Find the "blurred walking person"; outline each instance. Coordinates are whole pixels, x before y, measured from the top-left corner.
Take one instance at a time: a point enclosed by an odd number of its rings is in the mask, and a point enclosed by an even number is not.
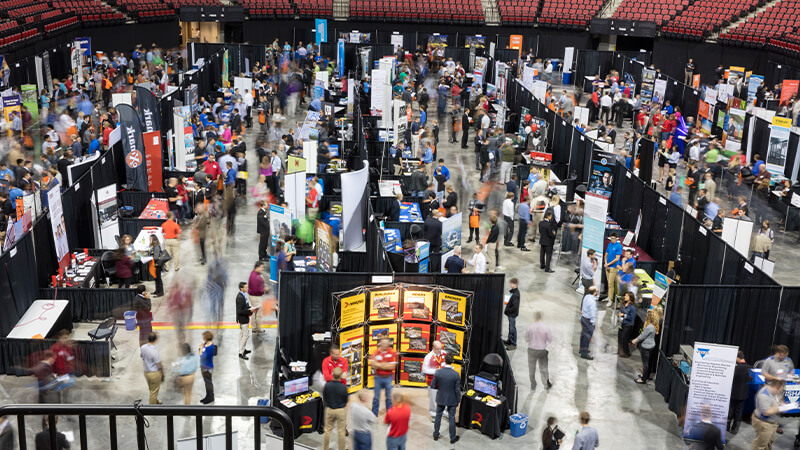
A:
[[[213,369],[214,367],[213,359],[217,352],[217,347],[213,342],[213,333],[209,331],[205,331],[202,335],[204,343],[199,347],[200,357],[200,362],[201,374],[204,382],[206,394],[204,398],[199,401],[205,405],[214,401]]]
[[[250,318],[252,332],[257,333],[263,333],[264,331],[261,327],[261,316],[260,312],[265,293],[265,282],[263,274],[265,265],[263,261],[259,260],[255,264],[254,268],[249,275],[248,284],[248,300],[254,312]]]
[[[174,371],[177,376],[177,383],[179,387],[183,392],[185,406],[191,404],[191,400],[195,375],[199,365],[199,357],[191,351],[191,346],[187,343],[181,344],[181,353],[183,354],[174,364]]]
[[[362,389],[357,394],[357,401],[351,403],[349,407],[349,429],[353,431],[353,444],[354,450],[372,450],[372,428],[375,423],[377,418],[372,412],[369,406],[369,396],[367,391]]]
[[[552,385],[549,379],[548,360],[549,353],[547,349],[548,344],[552,341],[552,336],[549,327],[542,322],[542,312],[538,311],[534,313],[534,323],[529,326],[525,334],[525,338],[528,345],[528,355],[529,377],[531,390],[535,390],[537,385],[535,378],[535,372],[538,363],[541,381],[545,384],[546,389],[550,389]]]

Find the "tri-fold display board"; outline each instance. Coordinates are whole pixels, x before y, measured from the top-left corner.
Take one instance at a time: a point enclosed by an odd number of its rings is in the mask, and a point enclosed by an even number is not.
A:
[[[389,339],[398,356],[395,379],[400,385],[424,387],[428,384],[422,369],[423,357],[431,350],[433,341],[439,340],[456,361],[454,368],[460,373],[464,373],[462,367],[469,367],[468,351],[471,329],[471,316],[472,293],[427,285],[392,284],[380,286],[365,286],[350,291],[333,294],[334,310],[334,322],[331,327],[332,335],[337,336],[341,355],[349,361],[347,377],[348,391],[353,392],[374,386],[372,371],[369,366],[369,355],[375,352],[379,341],[384,338]]]

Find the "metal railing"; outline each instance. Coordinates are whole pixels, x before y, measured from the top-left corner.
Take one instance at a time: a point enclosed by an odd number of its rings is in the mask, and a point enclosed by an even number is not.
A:
[[[211,406],[175,405],[142,405],[137,402],[133,404],[26,404],[0,406],[0,416],[16,416],[18,422],[19,450],[26,450],[36,446],[29,447],[25,430],[26,417],[35,415],[48,417],[50,448],[57,448],[56,416],[78,416],[80,449],[85,450],[89,449],[86,421],[87,416],[107,416],[109,421],[110,450],[118,450],[117,431],[117,416],[131,416],[135,418],[138,450],[146,450],[147,444],[145,430],[149,425],[147,418],[156,416],[167,417],[167,450],[174,450],[176,444],[174,426],[174,416],[195,416],[197,449],[203,449],[203,417],[225,417],[225,428],[226,450],[232,450],[232,417],[252,417],[254,426],[253,439],[255,449],[261,449],[261,418],[266,417],[276,420],[283,429],[283,450],[290,450],[294,448],[294,428],[288,414],[276,408],[265,406],[232,406],[215,405]],[[153,448],[165,448],[162,444]],[[100,432],[93,428],[92,433]]]

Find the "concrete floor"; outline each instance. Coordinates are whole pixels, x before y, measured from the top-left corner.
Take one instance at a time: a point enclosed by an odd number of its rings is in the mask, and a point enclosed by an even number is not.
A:
[[[570,448],[578,426],[577,414],[584,409],[592,414],[592,425],[599,430],[601,448],[679,449],[685,447],[676,418],[652,385],[642,386],[633,383],[641,368],[637,352],[628,360],[616,357],[616,331],[610,322],[610,309],[600,307],[599,326],[593,342],[594,361],[578,359],[577,352],[580,329],[577,310],[581,298],[570,284],[574,277],[573,267],[563,257],[551,275],[538,269],[539,247],[531,244],[532,252],[524,253],[514,248],[501,248],[500,262],[508,277],[519,277],[522,296],[518,332],[522,337],[536,310],[544,313],[544,320],[551,328],[554,340],[550,347],[550,378],[554,385],[550,391],[543,390],[541,379],[535,392],[530,389],[524,340],[520,337],[520,349],[509,353],[519,388],[519,411],[529,415],[529,433],[522,438],[513,438],[507,433],[493,441],[475,431],[459,429],[460,441],[458,448],[506,448],[510,445],[523,445],[527,448],[540,448],[540,435],[548,416],[556,416],[566,437],[562,448]],[[221,246],[229,275],[222,328],[214,330],[202,298],[207,267],[197,264],[196,250],[185,232],[182,244],[183,267],[177,274],[188,278],[196,286],[193,325],[187,336],[193,348],[200,344],[202,332],[209,328],[215,332],[220,351],[215,361],[216,404],[254,404],[269,394],[276,328],[267,328],[265,333],[254,336],[250,361],[237,358],[238,329],[234,326],[233,307],[237,282],[246,280],[256,258],[255,212],[249,201],[236,217],[236,236]],[[67,401],[77,403],[129,403],[147,396],[136,332],[122,329],[117,336],[113,375],[108,379],[80,379],[68,394]],[[465,150],[447,142],[448,133],[443,125],[439,152],[446,160],[463,209],[471,195],[479,186],[472,148]],[[405,389],[412,402],[412,419],[408,448],[451,448],[446,439],[435,443],[431,438],[433,428],[427,416],[427,394],[422,389]],[[163,297],[154,301],[154,319],[165,324],[157,328],[161,338],[158,344],[166,368],[178,356],[176,335]],[[0,404],[34,403],[36,399],[35,380],[31,377],[3,377],[0,381]],[[90,448],[108,448],[106,421],[89,418]],[[800,256],[796,246],[778,245],[796,237],[777,233],[773,260],[784,261]],[[151,449],[165,448],[165,421],[153,418],[147,434]],[[238,432],[240,448],[251,448],[253,430],[252,421],[234,420],[233,425]],[[135,429],[132,419],[118,424],[121,448],[135,448]],[[748,449],[754,435],[749,425],[744,424],[739,434],[731,438],[727,448]],[[160,397],[167,404],[180,404],[183,398],[172,386],[169,374]],[[776,441],[775,448],[790,448],[797,425],[797,419],[786,420],[787,433]],[[194,436],[194,419],[179,419],[175,423],[176,438]],[[225,429],[223,419],[209,418],[204,423],[205,433],[215,433]],[[380,424],[372,431],[376,449],[385,448],[385,425]],[[312,447],[321,447],[322,435],[304,434],[297,442]],[[505,190],[498,187],[490,195],[487,207],[499,209]],[[204,393],[201,377],[196,374],[193,403],[198,404]],[[77,430],[77,420],[67,417],[59,422],[61,431]],[[250,164],[254,164],[255,132],[247,135]],[[75,330],[75,337],[83,338],[93,324],[79,324]],[[776,271],[776,279],[791,280],[790,267]],[[167,272],[164,285],[169,287],[177,272]],[[28,422],[29,437],[39,425]],[[263,444],[261,448],[275,448],[274,444]],[[472,255],[465,244],[465,257]]]

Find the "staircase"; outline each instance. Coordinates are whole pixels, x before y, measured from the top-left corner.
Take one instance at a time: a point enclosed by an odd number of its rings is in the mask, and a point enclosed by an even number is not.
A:
[[[481,0],[482,8],[484,13],[486,25],[491,26],[498,26],[501,24],[501,20],[497,4],[495,0]]]
[[[333,16],[334,20],[345,21],[349,20],[350,11],[349,8],[350,5],[349,0],[333,0]]]
[[[782,0],[767,0],[764,6],[758,7],[755,12],[749,13],[744,17],[741,17],[737,20],[731,23],[727,26],[722,28],[719,32],[712,34],[708,39],[715,42],[720,34],[728,32],[735,28],[742,23],[747,21],[766,10],[766,9],[779,3]]]
[[[597,18],[602,18],[604,19],[612,17],[615,12],[621,4],[623,0],[609,0],[603,7],[598,14]]]

